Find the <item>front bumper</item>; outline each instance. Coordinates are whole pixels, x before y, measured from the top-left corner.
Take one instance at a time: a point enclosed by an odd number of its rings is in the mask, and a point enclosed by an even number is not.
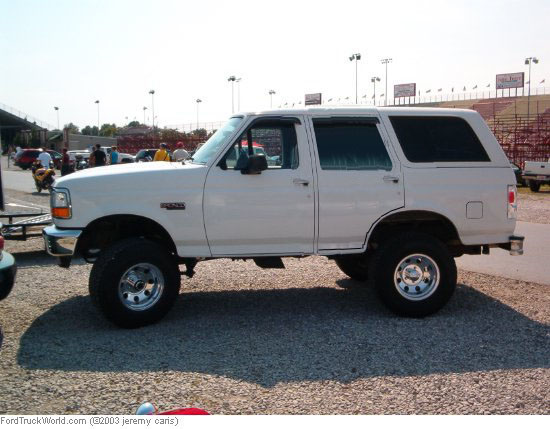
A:
[[[74,255],[78,239],[82,233],[82,230],[74,229],[60,229],[55,226],[48,226],[43,229],[43,236],[45,243],[46,250],[50,255],[62,258],[67,258],[70,259]]]

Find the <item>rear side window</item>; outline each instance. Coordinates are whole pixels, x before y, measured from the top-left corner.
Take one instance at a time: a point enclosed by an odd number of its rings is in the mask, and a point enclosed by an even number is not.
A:
[[[470,126],[464,119],[456,117],[417,117],[391,116],[390,119],[400,144],[407,159],[412,162],[419,163],[442,162],[487,162],[491,160],[477,136]]]
[[[321,169],[326,170],[392,170],[392,164],[376,125],[371,121],[332,119],[322,119],[313,119],[314,128]]]

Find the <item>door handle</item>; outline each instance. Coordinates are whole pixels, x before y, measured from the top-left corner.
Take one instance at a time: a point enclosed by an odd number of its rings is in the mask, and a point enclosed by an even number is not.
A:
[[[302,179],[296,178],[294,179],[293,180],[293,184],[298,185],[308,186],[309,184],[309,180],[305,179]]]
[[[398,183],[399,181],[399,177],[397,176],[384,176],[383,179],[384,182],[389,182]]]

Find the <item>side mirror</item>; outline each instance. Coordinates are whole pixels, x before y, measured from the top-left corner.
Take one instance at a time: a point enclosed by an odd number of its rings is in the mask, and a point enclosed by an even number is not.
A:
[[[266,157],[263,155],[250,155],[245,168],[241,170],[241,174],[260,174],[262,170],[267,170],[268,166]]]

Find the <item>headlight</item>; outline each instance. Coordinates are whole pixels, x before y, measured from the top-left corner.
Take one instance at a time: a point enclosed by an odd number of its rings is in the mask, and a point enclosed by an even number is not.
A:
[[[54,218],[67,219],[71,218],[72,214],[69,191],[66,189],[53,188],[50,197],[50,201],[52,216]]]

